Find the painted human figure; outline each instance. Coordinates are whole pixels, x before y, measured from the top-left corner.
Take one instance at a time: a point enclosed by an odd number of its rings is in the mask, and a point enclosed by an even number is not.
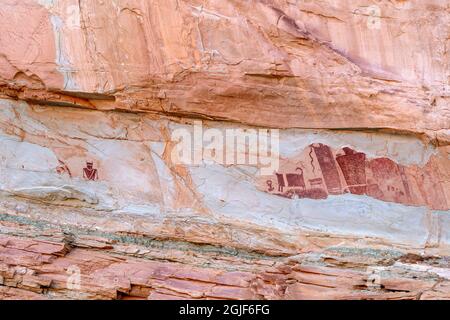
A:
[[[284,190],[285,184],[283,174],[276,173],[277,180],[278,184],[278,190],[279,192],[283,192]]]
[[[344,146],[343,150],[344,154],[338,155],[336,159],[341,169],[347,184],[350,193],[355,194],[362,195],[367,193],[367,182],[365,168],[366,170],[366,155],[361,152],[357,152],[350,148]]]
[[[83,168],[83,175],[84,179],[92,181],[94,181],[98,180],[98,170],[93,168],[93,162],[87,162],[86,164],[86,168]]]
[[[272,180],[267,180],[266,182],[268,189],[266,189],[270,192],[274,191],[276,189],[273,187],[273,183]]]

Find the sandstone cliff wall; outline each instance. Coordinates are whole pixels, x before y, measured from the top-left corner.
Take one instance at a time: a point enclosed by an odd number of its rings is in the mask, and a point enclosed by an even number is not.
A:
[[[202,299],[411,299],[450,298],[450,65],[450,3],[446,0],[323,1],[293,0],[117,0],[0,0],[0,298],[55,299],[179,298]],[[230,129],[244,131],[249,137],[279,129],[279,167],[261,176],[262,164],[203,161],[187,164],[176,161],[174,135],[181,131],[195,137],[198,129],[225,137]],[[227,155],[225,144],[218,145],[213,153]]]

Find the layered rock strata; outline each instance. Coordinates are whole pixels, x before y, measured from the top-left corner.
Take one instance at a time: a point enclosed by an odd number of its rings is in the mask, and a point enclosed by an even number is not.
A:
[[[0,10],[0,48],[0,299],[450,299],[450,210],[449,5],[446,0],[408,1],[303,1],[281,0],[261,1],[131,0],[109,1],[86,0],[2,0]],[[276,153],[260,155],[261,148],[251,151],[252,140],[260,147],[265,137]],[[190,139],[189,161],[179,152],[180,134]],[[245,140],[227,140],[231,133],[244,135]],[[230,158],[229,141],[234,148]]]

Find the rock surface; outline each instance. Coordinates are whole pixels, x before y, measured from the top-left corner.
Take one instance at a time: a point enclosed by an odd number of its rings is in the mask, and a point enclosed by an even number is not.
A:
[[[252,0],[118,0],[2,0],[0,10],[0,38],[0,299],[450,299],[450,29],[450,6],[447,0],[338,1]],[[189,164],[177,148],[180,134],[193,138]],[[261,147],[264,136],[280,157],[252,152],[251,141]],[[229,134],[240,133],[245,139],[232,142],[234,150],[230,163]]]

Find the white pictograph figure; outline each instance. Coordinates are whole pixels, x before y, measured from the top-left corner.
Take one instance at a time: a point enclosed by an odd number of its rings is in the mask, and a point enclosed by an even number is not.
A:
[[[368,14],[367,22],[367,27],[370,29],[375,30],[379,30],[381,27],[381,10],[379,6],[376,5],[372,5],[367,8],[367,16]]]
[[[94,168],[94,166],[93,162],[87,162],[85,168],[83,168],[83,175],[84,179],[91,181],[97,181],[98,179],[98,170]]]
[[[67,7],[66,12],[67,16],[66,23],[67,28],[72,29],[79,28],[81,27],[80,18],[80,9],[78,5],[71,5]]]

